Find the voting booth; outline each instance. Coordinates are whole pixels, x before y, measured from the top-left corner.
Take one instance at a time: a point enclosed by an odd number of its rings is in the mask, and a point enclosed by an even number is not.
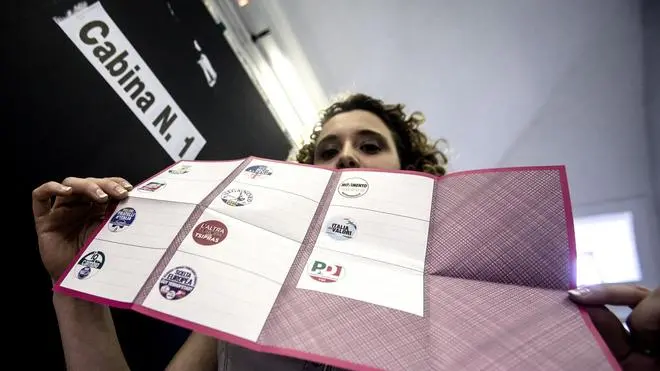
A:
[[[136,184],[155,172],[181,159],[208,160],[234,159],[252,155],[284,160],[292,148],[239,59],[225,39],[223,25],[215,22],[201,1],[161,0],[126,1],[104,0],[99,2],[59,1],[22,1],[7,12],[10,39],[3,57],[4,94],[10,98],[4,117],[13,124],[13,135],[18,157],[14,185],[20,199],[17,217],[14,221],[24,239],[14,258],[23,263],[25,292],[30,304],[39,314],[31,318],[15,336],[28,338],[32,347],[40,350],[38,360],[52,370],[64,369],[61,342],[52,305],[52,284],[40,261],[29,204],[30,190],[49,180],[62,181],[66,176],[89,177],[120,176]],[[124,353],[132,368],[138,370],[162,370],[188,335],[187,330],[126,311],[114,310],[115,322]],[[85,11],[91,17],[79,18]]]

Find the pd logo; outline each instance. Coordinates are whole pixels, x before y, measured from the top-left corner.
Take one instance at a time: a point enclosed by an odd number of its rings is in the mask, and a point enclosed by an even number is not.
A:
[[[345,271],[343,266],[339,265],[331,265],[326,263],[322,261],[316,260],[309,267],[308,273],[311,278],[317,281],[325,283],[331,283],[337,281],[344,276]]]

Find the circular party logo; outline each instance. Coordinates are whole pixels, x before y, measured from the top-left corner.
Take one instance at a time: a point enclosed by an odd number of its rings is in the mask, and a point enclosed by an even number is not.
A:
[[[255,165],[253,166],[247,167],[244,171],[247,177],[254,179],[254,178],[268,176],[272,175],[272,170],[268,167],[264,165]]]
[[[221,197],[222,201],[231,206],[244,206],[252,202],[253,198],[252,193],[246,190],[240,189],[229,189],[222,192]]]
[[[97,273],[103,266],[105,262],[105,256],[103,252],[99,251],[93,251],[84,255],[77,263],[75,269],[76,277],[82,280],[87,279],[91,277]]]
[[[326,233],[333,239],[341,241],[350,239],[355,238],[357,231],[357,224],[352,219],[348,218],[336,218],[329,220],[326,226]]]
[[[166,300],[178,300],[183,298],[190,294],[194,289],[196,285],[197,277],[193,269],[185,266],[180,266],[166,272],[161,278],[159,282],[159,292]]]
[[[121,209],[114,214],[108,224],[109,231],[116,232],[122,231],[124,230],[134,223],[136,216],[136,210],[132,208],[129,207]]]
[[[349,198],[356,198],[361,196],[367,193],[369,186],[368,182],[364,179],[355,177],[356,178],[349,178],[345,180],[340,183],[338,189],[338,193],[343,196]]]
[[[228,230],[225,224],[219,221],[215,220],[209,220],[201,223],[196,226],[193,232],[192,236],[194,241],[201,245],[208,246],[217,244],[223,241],[227,236]]]
[[[345,270],[342,265],[334,264],[330,264],[323,261],[315,260],[309,265],[308,270],[308,275],[313,279],[319,282],[328,283],[336,282],[344,276]]]
[[[192,166],[190,165],[181,164],[168,170],[169,173],[172,174],[181,175],[179,174],[184,174],[188,173],[191,169]]]
[[[139,187],[138,190],[146,192],[155,192],[162,188],[166,186],[166,183],[162,182],[157,182],[153,181],[155,182],[150,182],[146,184]]]

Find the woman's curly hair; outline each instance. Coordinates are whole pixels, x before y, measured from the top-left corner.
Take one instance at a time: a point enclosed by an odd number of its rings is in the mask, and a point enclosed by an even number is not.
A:
[[[418,171],[436,175],[442,175],[446,174],[447,156],[436,147],[439,141],[430,142],[426,135],[418,129],[425,119],[421,112],[414,112],[408,116],[403,110],[404,104],[386,104],[381,100],[362,94],[354,94],[334,103],[322,111],[319,125],[317,125],[310,137],[312,141],[304,145],[297,154],[296,158],[299,163],[313,164],[316,143],[322,127],[331,118],[340,113],[356,110],[362,110],[370,112],[379,117],[389,129],[393,136],[401,164],[401,170],[407,170]]]

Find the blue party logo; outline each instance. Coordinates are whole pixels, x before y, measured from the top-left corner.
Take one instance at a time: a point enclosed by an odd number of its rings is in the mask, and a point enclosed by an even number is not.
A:
[[[99,251],[93,251],[84,255],[76,264],[75,269],[76,277],[81,280],[87,279],[91,277],[101,270],[105,263],[105,256],[103,252]]]
[[[121,209],[114,214],[108,224],[109,230],[113,232],[119,232],[124,230],[134,223],[136,216],[136,210],[132,208],[128,207]]]

